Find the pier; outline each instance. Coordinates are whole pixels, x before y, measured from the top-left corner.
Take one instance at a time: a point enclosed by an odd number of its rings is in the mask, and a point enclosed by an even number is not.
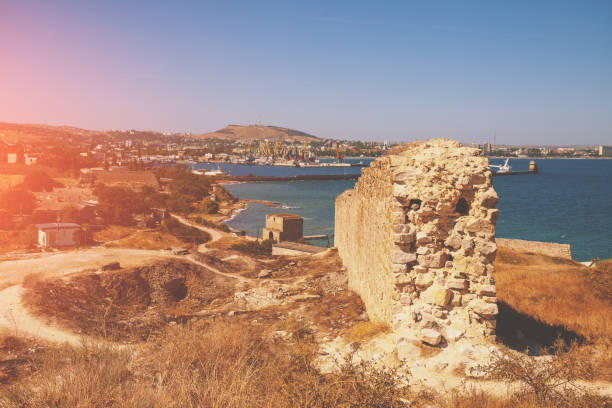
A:
[[[303,175],[287,176],[283,177],[271,176],[238,176],[222,175],[214,176],[215,180],[222,181],[253,182],[267,182],[290,181],[312,181],[335,180],[355,180],[359,178],[361,174],[341,174],[337,175],[329,174],[331,175],[326,174],[308,175]]]

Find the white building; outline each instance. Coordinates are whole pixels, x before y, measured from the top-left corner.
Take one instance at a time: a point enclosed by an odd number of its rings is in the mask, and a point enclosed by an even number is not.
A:
[[[13,164],[17,163],[18,155],[17,153],[8,153],[7,156],[7,163],[9,164]]]
[[[612,146],[599,146],[598,152],[599,156],[612,156]]]
[[[44,224],[37,224],[36,226],[38,230],[38,242],[41,247],[45,248],[67,246],[75,246],[81,244],[81,226],[75,223],[48,223]]]
[[[36,164],[38,159],[38,155],[32,154],[26,154],[28,153],[24,154],[24,160],[25,164],[29,166],[30,165]]]

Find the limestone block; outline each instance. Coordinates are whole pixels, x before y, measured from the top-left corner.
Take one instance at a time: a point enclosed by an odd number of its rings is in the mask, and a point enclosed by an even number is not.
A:
[[[416,233],[416,241],[418,245],[422,245],[430,243],[433,241],[431,236],[425,232],[421,231]]]
[[[417,255],[424,255],[428,254],[432,252],[432,249],[428,247],[424,246],[420,247],[418,247],[416,251]]]
[[[495,190],[491,186],[489,189],[480,196],[480,199],[481,205],[487,208],[492,208],[496,206],[498,202],[498,195]]]
[[[432,346],[436,346],[441,343],[442,339],[442,335],[438,332],[435,330],[426,328],[421,330],[421,339],[423,342]]]
[[[495,242],[488,241],[478,240],[476,244],[476,251],[477,251],[486,256],[489,256],[495,254],[497,250],[497,246]]]
[[[438,253],[426,255],[422,255],[418,256],[418,264],[430,268],[439,268],[443,267],[445,263],[447,258],[447,254],[442,252],[438,252]]]
[[[428,268],[421,265],[417,265],[413,267],[412,270],[416,273],[422,274],[423,273],[427,273],[429,269]]]
[[[458,307],[462,305],[462,295],[458,293],[454,292],[453,292],[450,303],[450,305],[454,307]]]
[[[495,224],[499,216],[499,210],[497,209],[490,209],[487,211],[487,215],[486,217],[489,222],[493,224]]]
[[[405,285],[409,284],[413,282],[413,279],[407,274],[398,274],[396,275],[395,276],[395,281],[396,285]]]
[[[492,223],[485,219],[481,218],[476,218],[478,219],[473,220],[467,224],[466,229],[467,231],[475,233],[478,232],[490,233],[494,233],[494,227]]]
[[[486,296],[496,296],[496,287],[493,285],[481,285],[480,287],[479,285],[477,292],[479,295]]]
[[[451,291],[445,288],[437,286],[430,286],[422,295],[424,299],[425,299],[427,303],[443,307],[447,306],[450,301],[452,295]]]
[[[477,314],[487,319],[495,317],[499,313],[498,309],[497,304],[493,303],[489,303],[481,300],[475,300],[469,303],[469,307]]]
[[[445,245],[453,249],[454,250],[456,250],[460,248],[462,244],[462,240],[460,235],[456,233],[452,233],[445,241]]]
[[[415,253],[405,252],[403,250],[399,249],[395,249],[393,252],[392,257],[392,263],[397,264],[407,264],[413,262],[417,260],[417,257]]]
[[[413,243],[415,240],[415,236],[414,234],[406,233],[394,233],[393,236],[394,242],[397,244],[405,245]]]
[[[416,279],[415,281],[415,285],[419,288],[426,288],[432,285],[433,283],[433,277],[429,274],[419,274]]]
[[[394,226],[393,224],[393,229],[394,233],[404,233],[415,234],[416,230],[415,226],[412,224],[395,224]]]
[[[468,288],[468,281],[465,279],[448,279],[447,284],[448,288],[456,290],[464,290]]]
[[[445,330],[445,337],[448,341],[455,342],[459,340],[465,334],[464,330],[449,328]]]

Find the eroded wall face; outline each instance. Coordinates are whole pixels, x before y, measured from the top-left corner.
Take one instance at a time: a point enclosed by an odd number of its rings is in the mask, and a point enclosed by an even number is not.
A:
[[[475,150],[445,138],[405,146],[392,154],[374,162],[370,169],[366,169],[353,190],[344,193],[336,199],[335,243],[348,272],[349,287],[360,295],[372,320],[385,322],[408,339],[416,339],[434,345],[457,341],[462,338],[481,339],[494,335],[497,310],[494,281],[491,277],[496,250],[494,225],[497,218],[497,195],[493,189],[487,160]]]
[[[375,161],[369,168],[364,169],[361,177],[354,190],[348,190],[336,199],[334,241],[348,273],[349,289],[361,295],[371,320],[378,322],[390,322],[393,318],[393,309],[395,302],[393,298],[395,282],[391,269],[392,233],[393,225],[391,217],[392,201],[392,188],[390,162],[384,158]]]

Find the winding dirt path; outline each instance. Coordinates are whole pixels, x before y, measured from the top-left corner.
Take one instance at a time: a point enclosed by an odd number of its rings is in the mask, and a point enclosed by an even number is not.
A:
[[[158,251],[114,248],[91,248],[48,254],[38,254],[26,256],[21,259],[0,262],[0,318],[0,328],[7,330],[18,335],[34,336],[57,343],[68,343],[74,345],[81,345],[86,338],[73,332],[50,325],[38,317],[31,314],[22,304],[22,298],[24,291],[22,284],[27,277],[37,279],[46,279],[54,277],[68,276],[94,270],[110,262],[119,261],[122,267],[131,267],[138,266],[163,259],[175,258],[176,256]]]

